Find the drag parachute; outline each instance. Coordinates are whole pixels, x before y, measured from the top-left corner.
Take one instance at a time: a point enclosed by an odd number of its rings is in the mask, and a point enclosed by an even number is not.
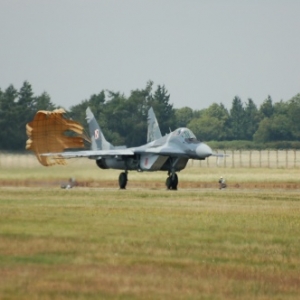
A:
[[[50,166],[58,164],[66,164],[65,159],[58,155],[54,156],[42,156],[43,153],[53,153],[62,152],[66,149],[75,148],[84,148],[83,127],[80,123],[64,118],[65,110],[61,108],[51,111],[38,111],[32,121],[26,124],[26,131],[28,138],[25,149],[33,151],[41,164],[45,166]]]

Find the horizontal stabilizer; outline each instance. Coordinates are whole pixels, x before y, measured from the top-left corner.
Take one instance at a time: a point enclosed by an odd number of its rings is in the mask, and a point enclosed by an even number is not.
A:
[[[134,152],[128,149],[113,149],[109,150],[95,150],[77,151],[73,151],[57,153],[45,153],[40,155],[45,156],[59,156],[62,158],[66,158],[87,157],[89,158],[111,156],[117,156],[130,155],[128,156],[134,155]]]

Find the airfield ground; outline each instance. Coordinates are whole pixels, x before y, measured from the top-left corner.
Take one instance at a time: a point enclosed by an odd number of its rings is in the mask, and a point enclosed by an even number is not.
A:
[[[179,191],[166,191],[164,185],[166,173],[142,173],[130,172],[128,187],[125,191],[118,190],[117,177],[119,172],[101,170],[94,167],[79,168],[73,165],[66,167],[44,168],[2,168],[0,177],[0,299],[208,299],[300,299],[300,204],[299,169],[259,169],[189,168],[179,173]],[[74,176],[80,185],[70,190],[60,189],[60,182]],[[221,174],[227,179],[229,188],[219,191],[217,181]]]
[[[70,160],[68,166],[62,166],[44,167],[38,164],[36,159],[32,160],[26,160],[26,156],[20,156],[15,161],[13,156],[8,156],[7,161],[2,158],[0,166],[0,186],[50,187],[58,187],[63,182],[67,182],[70,177],[75,178],[79,187],[118,188],[118,178],[120,171],[116,170],[102,170],[98,168],[93,160],[84,159]],[[225,178],[230,189],[285,189],[290,190],[300,189],[300,168],[255,168],[207,167],[201,167],[196,161],[192,166],[190,165],[185,169],[178,173],[179,181],[178,189],[187,189],[218,188],[218,180],[221,175]],[[167,176],[167,172],[142,172],[130,171],[128,177],[128,189],[133,188],[153,188],[164,189]]]

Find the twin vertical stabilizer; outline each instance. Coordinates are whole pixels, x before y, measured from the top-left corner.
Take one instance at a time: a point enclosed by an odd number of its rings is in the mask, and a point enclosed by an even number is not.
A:
[[[106,140],[102,132],[98,123],[89,107],[86,110],[86,119],[88,123],[89,127],[89,131],[91,139],[91,150],[106,150],[115,149],[115,147],[107,141]],[[158,139],[162,137],[162,135],[154,112],[152,107],[151,107],[148,112],[148,116],[147,120],[148,126],[147,139],[147,143],[151,142]],[[125,147],[121,147],[119,148],[123,148]]]

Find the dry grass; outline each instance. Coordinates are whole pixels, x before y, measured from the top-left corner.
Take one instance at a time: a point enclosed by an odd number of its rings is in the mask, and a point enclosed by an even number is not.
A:
[[[201,190],[197,191],[181,190],[175,192],[158,189],[121,191],[108,189],[75,188],[71,190],[51,189],[1,188],[0,196],[0,299],[181,299],[300,299],[300,242],[299,238],[300,222],[300,201],[298,192],[290,191],[286,192],[237,190]]]
[[[1,162],[0,185],[13,187],[0,188],[0,299],[192,299],[300,299],[300,225],[299,168],[231,168],[194,163],[178,174],[180,180],[178,192],[166,191],[164,187],[166,172],[142,173],[130,172],[127,191],[117,191],[117,179],[120,171],[102,170],[95,166],[95,162],[86,159],[70,161],[69,166],[42,167],[34,160],[7,156]],[[59,183],[74,176],[81,186],[70,190],[60,190]],[[229,188],[224,191],[217,190],[217,180],[222,174],[227,180]],[[21,188],[15,186],[38,186],[39,188]],[[83,186],[105,187],[100,189],[88,188]]]

